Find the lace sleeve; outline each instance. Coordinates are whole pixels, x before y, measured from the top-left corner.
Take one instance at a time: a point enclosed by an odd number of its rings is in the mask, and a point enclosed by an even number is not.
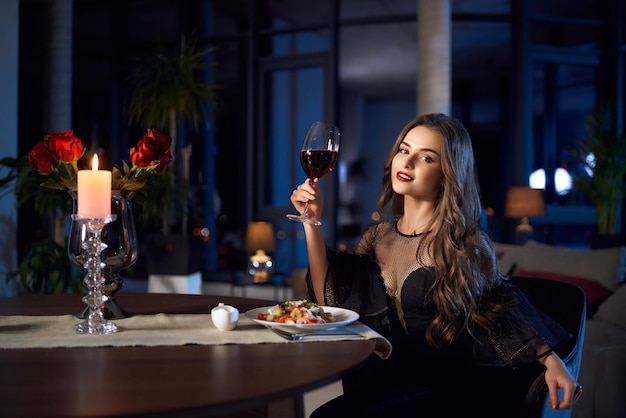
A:
[[[327,256],[330,263],[325,282],[325,304],[331,306],[337,306],[355,311],[360,315],[360,321],[381,333],[387,333],[389,325],[388,313],[389,309],[389,302],[380,273],[380,269],[374,260],[366,256],[342,252],[334,252],[327,248]],[[315,301],[310,276],[307,272],[306,280],[311,298]]]
[[[552,351],[557,345],[569,339],[573,336],[546,314],[534,307],[526,297],[523,291],[507,280],[505,279],[496,291],[496,298],[502,301],[513,299],[514,305],[510,316],[498,319],[489,331],[478,331],[474,346],[474,359],[479,364],[490,366],[503,366],[516,367],[533,362]],[[541,350],[547,345],[548,350]]]
[[[380,223],[378,223],[368,228],[359,241],[356,246],[355,253],[364,256],[374,259],[374,245]]]
[[[355,255],[343,252],[334,252],[327,247],[327,258],[329,262],[329,266],[326,274],[324,286],[324,299],[323,304],[331,306],[340,306],[348,297],[352,289],[350,270],[358,266],[364,266],[363,261],[366,260],[374,264],[374,246],[375,234],[376,233],[379,223],[368,228],[359,241],[355,250]],[[307,271],[306,280],[307,286],[310,299],[315,303],[319,303],[315,295],[309,273]],[[371,268],[378,271],[378,266],[370,265]]]

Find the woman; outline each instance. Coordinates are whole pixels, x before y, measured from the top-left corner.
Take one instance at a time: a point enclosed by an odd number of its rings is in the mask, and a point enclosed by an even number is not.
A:
[[[499,274],[493,249],[488,238],[479,228],[481,203],[470,136],[458,120],[441,114],[419,116],[406,125],[398,137],[384,165],[383,192],[378,203],[379,214],[389,211],[393,220],[379,222],[369,227],[357,245],[356,254],[336,253],[326,248],[321,227],[305,224],[309,264],[308,284],[311,297],[316,303],[346,307],[358,311],[363,321],[388,337],[393,345],[393,352],[388,361],[373,357],[365,366],[344,377],[344,394],[315,411],[314,417],[357,415],[370,417],[403,416],[515,416],[521,402],[515,394],[521,392],[501,384],[507,374],[519,373],[519,379],[505,378],[526,386],[524,371],[539,364],[546,368],[545,378],[550,392],[550,407],[559,410],[571,408],[575,391],[581,391],[559,357],[552,351],[553,347],[571,336],[549,318],[534,309],[521,292]],[[308,215],[319,220],[322,216],[322,198],[316,179],[308,179],[291,194],[291,202],[300,213],[308,202]]]

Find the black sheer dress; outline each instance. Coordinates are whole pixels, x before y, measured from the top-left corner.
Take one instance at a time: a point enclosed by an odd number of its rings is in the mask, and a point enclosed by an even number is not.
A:
[[[370,228],[359,242],[355,254],[328,252],[329,268],[325,285],[325,305],[345,307],[359,312],[360,320],[388,338],[394,347],[388,360],[374,356],[365,364],[343,378],[344,394],[317,409],[311,418],[348,416],[371,417],[454,417],[471,416],[508,418],[515,417],[521,403],[519,387],[527,387],[537,368],[543,368],[536,360],[540,357],[571,336],[551,319],[533,307],[520,290],[504,278],[491,296],[503,301],[512,300],[516,302],[510,316],[497,322],[490,330],[475,329],[473,335],[462,334],[451,344],[442,348],[434,348],[426,341],[425,332],[428,325],[436,317],[437,309],[427,297],[427,293],[434,280],[432,265],[421,265],[416,256],[422,235],[405,235],[399,232],[395,223],[380,223]],[[311,283],[307,276],[310,296],[315,301]],[[546,352],[540,351],[545,345],[551,349]]]

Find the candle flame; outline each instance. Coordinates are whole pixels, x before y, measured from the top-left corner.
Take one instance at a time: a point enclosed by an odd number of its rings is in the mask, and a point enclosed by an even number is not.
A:
[[[94,154],[92,161],[92,169],[93,171],[97,171],[98,169],[98,158],[97,154]]]

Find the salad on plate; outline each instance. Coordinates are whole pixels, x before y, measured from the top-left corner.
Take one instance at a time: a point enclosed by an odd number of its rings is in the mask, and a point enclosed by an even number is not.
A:
[[[335,321],[333,314],[324,310],[321,306],[306,300],[297,300],[295,301],[286,301],[271,307],[265,312],[259,312],[256,319],[275,323],[288,324],[323,324],[330,323]]]

